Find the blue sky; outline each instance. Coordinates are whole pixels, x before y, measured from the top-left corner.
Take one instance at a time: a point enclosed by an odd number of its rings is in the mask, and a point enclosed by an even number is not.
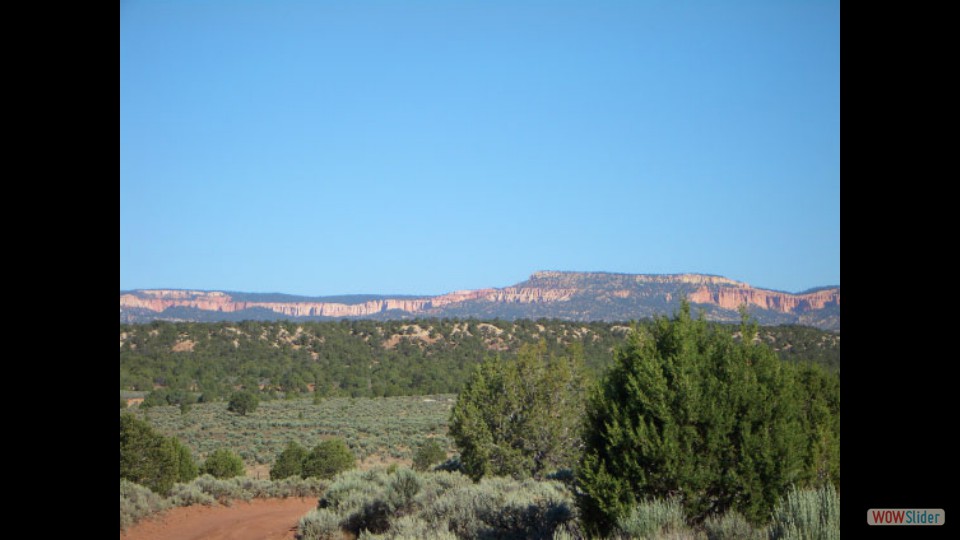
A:
[[[840,173],[839,2],[622,2],[130,1],[120,5],[120,288],[197,288],[318,295],[356,293],[434,294],[459,289],[510,285],[541,269],[653,273],[701,272],[723,275],[759,286],[792,291],[840,282]]]

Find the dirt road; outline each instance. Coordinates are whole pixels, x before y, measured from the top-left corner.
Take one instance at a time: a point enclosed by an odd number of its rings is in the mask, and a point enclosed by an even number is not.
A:
[[[293,540],[299,518],[317,505],[317,497],[306,498],[261,499],[250,502],[236,501],[229,507],[218,506],[214,507],[196,506],[172,509],[153,519],[148,518],[119,535],[121,540]]]

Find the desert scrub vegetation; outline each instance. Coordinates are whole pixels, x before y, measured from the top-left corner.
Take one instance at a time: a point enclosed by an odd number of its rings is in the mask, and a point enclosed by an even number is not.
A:
[[[265,401],[254,411],[242,416],[228,411],[226,402],[196,403],[187,414],[181,414],[177,406],[160,406],[147,409],[124,409],[125,413],[148,419],[155,430],[165,435],[178,437],[201,462],[219,448],[228,448],[237,453],[249,467],[258,464],[273,464],[291,441],[310,450],[326,439],[339,438],[346,442],[361,468],[393,462],[411,463],[417,450],[429,441],[435,441],[444,453],[451,452],[452,444],[447,435],[448,418],[455,396],[447,395],[383,398],[328,398],[316,404],[309,399]]]
[[[122,530],[134,524],[143,518],[171,507],[170,501],[148,488],[124,479],[120,479],[120,529]]]
[[[417,451],[413,459],[413,466],[416,471],[425,471],[435,465],[446,460],[447,457],[446,452],[436,441],[431,439],[422,445]]]
[[[463,474],[447,472],[418,472],[399,467],[392,473],[382,469],[344,472],[336,477],[320,500],[318,509],[304,516],[300,523],[298,537],[305,540],[335,538],[342,531],[361,538],[393,539],[410,538],[431,538],[440,539],[463,538],[550,539],[559,531],[579,535],[573,497],[568,487],[557,481],[517,480],[503,477],[485,478],[476,484]]]
[[[839,494],[830,484],[815,490],[802,490],[792,489],[782,498],[774,511],[772,521],[769,527],[769,538],[789,540],[803,540],[807,539],[826,540],[840,540],[840,501]]]
[[[300,518],[297,537],[301,540],[321,540],[354,537],[364,540],[450,539],[535,539],[572,540],[595,539],[624,540],[831,540],[839,538],[839,497],[832,487],[792,491],[782,499],[765,525],[754,525],[736,511],[712,514],[700,523],[687,516],[683,503],[676,499],[648,499],[635,504],[608,532],[601,535],[587,535],[583,529],[570,485],[554,480],[520,480],[504,477],[486,477],[475,483],[462,473],[441,471],[417,472],[403,468],[345,472],[335,477],[319,501],[318,508]]]
[[[243,500],[248,501],[255,498],[280,498],[318,496],[325,491],[328,482],[314,478],[288,478],[276,481],[237,477],[228,479],[218,479],[208,475],[203,475],[187,483],[177,483],[172,486],[168,496],[164,497],[141,485],[122,479],[120,481],[120,530],[127,528],[144,518],[170,508],[180,506],[228,504],[235,500]]]
[[[687,527],[683,505],[676,499],[655,499],[638,504],[626,515],[620,518],[617,523],[618,536],[623,538],[638,539],[652,539],[668,537],[693,537],[693,531]]]

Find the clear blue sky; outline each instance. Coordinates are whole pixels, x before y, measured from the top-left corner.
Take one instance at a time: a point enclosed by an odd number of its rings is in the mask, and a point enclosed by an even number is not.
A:
[[[319,295],[353,293],[428,294],[516,283],[538,269],[657,273],[701,272],[723,275],[759,286],[791,291],[840,282],[840,57],[838,1],[755,2],[373,1],[120,1],[120,288],[198,288]]]

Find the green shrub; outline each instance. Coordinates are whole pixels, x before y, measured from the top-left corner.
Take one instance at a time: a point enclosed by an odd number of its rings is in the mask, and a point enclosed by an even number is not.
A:
[[[145,517],[170,507],[170,503],[161,496],[148,488],[121,478],[119,487],[120,497],[120,529],[122,530],[129,527]]]
[[[815,490],[803,490],[791,489],[780,502],[774,511],[772,521],[768,530],[770,540],[840,540],[840,500],[838,492],[830,484]]]
[[[555,495],[541,494],[527,488],[509,496],[503,505],[493,513],[484,517],[494,535],[501,538],[535,539],[550,540],[555,531],[567,525],[571,525],[575,517],[574,506],[569,498],[561,498]],[[546,486],[535,486],[540,489]]]
[[[181,484],[177,483],[172,490],[168,500],[175,506],[183,506],[204,505],[209,506],[214,504],[218,501],[208,493],[203,491],[197,484]]]
[[[319,501],[318,507],[331,509],[344,518],[350,514],[360,509],[367,503],[380,496],[387,487],[387,477],[382,470],[373,469],[368,471],[351,470],[338,475],[329,486]]]
[[[762,530],[758,530],[753,527],[743,515],[732,510],[725,513],[721,516],[713,515],[708,517],[703,524],[708,540],[763,540],[765,536]]]
[[[294,476],[301,477],[303,470],[303,464],[309,453],[307,449],[294,441],[290,441],[282,452],[278,456],[276,461],[270,471],[270,479],[277,480]]]
[[[322,442],[313,449],[303,462],[302,473],[303,478],[315,477],[323,479],[333,478],[337,474],[355,467],[356,459],[346,444],[342,439],[331,439]]]
[[[637,504],[629,514],[617,521],[617,528],[621,533],[631,538],[642,539],[651,539],[658,538],[672,531],[682,531],[686,526],[683,506],[675,499],[662,500],[656,499]]]
[[[238,478],[220,479],[206,473],[194,480],[191,484],[203,492],[211,496],[218,501],[226,502],[235,499],[240,499],[247,498],[237,483]]]
[[[204,474],[208,474],[216,478],[223,479],[239,476],[244,474],[244,467],[242,459],[231,451],[226,449],[218,449],[211,454],[203,464],[202,471]]]
[[[483,538],[550,539],[558,529],[576,530],[574,505],[570,494],[566,487],[556,482],[528,480],[523,482],[501,477],[484,478],[477,484],[462,484],[447,490],[424,508],[421,517],[427,521],[452,532],[462,538]]]
[[[411,516],[405,516],[399,518],[392,522],[389,530],[382,534],[375,534],[365,531],[360,534],[357,540],[457,540],[457,536],[450,532],[442,529],[437,529],[432,525],[419,518]]]
[[[344,528],[353,534],[358,535],[363,531],[378,534],[386,532],[390,526],[390,521],[393,515],[393,509],[387,501],[381,498],[376,498],[364,502],[361,507],[347,516],[343,523]]]
[[[259,404],[259,400],[256,395],[248,391],[238,391],[231,395],[228,405],[228,410],[239,414],[243,416],[256,410]]]
[[[335,513],[326,509],[317,509],[309,512],[301,518],[298,525],[297,536],[298,540],[341,540],[343,537],[339,523],[339,519]]]
[[[414,504],[414,499],[420,491],[422,487],[422,483],[417,474],[409,469],[401,469],[394,474],[387,484],[387,500],[392,512],[402,515],[409,513],[413,510]]]
[[[683,510],[683,505],[674,499],[664,500],[657,499],[643,502],[635,506],[632,511],[617,522],[617,528],[624,537],[640,540],[654,540],[674,535],[693,535],[692,531],[687,526]]]
[[[449,490],[424,509],[422,516],[430,523],[446,524],[446,529],[462,538],[478,537],[487,527],[483,517],[489,514],[496,505],[495,496],[478,485],[469,485]]]
[[[522,482],[509,478],[497,477],[485,478],[476,484],[463,474],[442,472],[417,473],[409,469],[400,469],[392,475],[380,469],[367,471],[347,471],[337,476],[320,499],[319,507],[335,514],[341,527],[351,534],[364,538],[433,538],[445,540],[452,537],[469,538],[540,539],[550,540],[557,531],[564,531],[576,537],[583,537],[576,523],[575,507],[569,489],[559,482],[527,480]]]
[[[327,482],[319,479],[313,478],[304,479],[297,477],[291,477],[278,481],[270,481],[269,492],[269,497],[276,498],[299,497],[318,496],[324,492],[327,486]]]
[[[389,497],[392,475],[388,475],[382,470],[348,471],[338,475],[319,501],[319,507],[336,512],[341,519],[341,526],[355,536],[365,530],[374,533],[384,533],[388,528],[394,510],[389,501]]]
[[[318,495],[324,491],[326,483],[317,479],[304,479],[292,477],[278,481],[264,480],[259,480],[247,477],[235,477],[227,479],[218,479],[206,474],[188,484],[213,497],[218,501],[225,502],[236,499],[247,500],[255,498],[273,498],[304,497]]]
[[[442,447],[433,439],[428,439],[418,450],[413,459],[413,466],[416,471],[425,471],[435,464],[446,460],[446,453]]]

